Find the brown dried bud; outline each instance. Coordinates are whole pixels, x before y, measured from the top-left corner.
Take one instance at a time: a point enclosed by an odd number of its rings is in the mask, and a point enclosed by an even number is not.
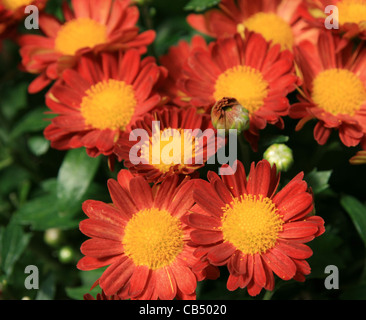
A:
[[[236,129],[238,134],[245,130],[249,129],[249,123],[250,119],[248,110],[247,110],[234,98],[229,97],[225,97],[220,100],[216,102],[211,111],[211,119],[213,126],[217,129],[224,129],[227,134],[231,129]]]

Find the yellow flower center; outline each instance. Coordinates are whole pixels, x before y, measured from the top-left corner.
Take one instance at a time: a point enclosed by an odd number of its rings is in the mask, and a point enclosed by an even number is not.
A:
[[[366,99],[366,91],[364,85],[359,77],[351,71],[344,69],[330,69],[319,73],[313,82],[313,89],[312,98],[314,103],[320,108],[334,115],[343,114],[354,115],[357,110],[359,110]]]
[[[339,11],[339,23],[342,25],[346,23],[354,23],[358,24],[361,22],[366,21],[366,1],[364,0],[345,0],[337,2],[337,6]]]
[[[198,146],[198,141],[193,134],[191,130],[167,128],[159,131],[157,129],[151,138],[141,147],[141,156],[161,172],[165,173],[169,171],[172,166],[179,165],[178,170],[182,169],[191,164],[196,155],[196,149]]]
[[[289,49],[291,51],[294,43],[294,38],[292,30],[290,25],[284,20],[275,13],[268,13],[260,12],[255,14],[242,23],[237,26],[238,32],[242,34],[246,28],[250,31],[254,32],[259,33],[268,41],[273,41],[274,44],[280,44],[282,50]]]
[[[249,195],[245,195],[235,199],[231,204],[226,206],[222,220],[222,229],[224,240],[229,242],[245,254],[250,254],[263,253],[274,247],[277,241],[279,232],[282,231],[283,220],[277,212],[278,210],[273,202],[268,197]]]
[[[227,70],[219,76],[216,82],[214,96],[215,100],[218,101],[225,97],[232,97],[239,101],[239,103],[251,113],[253,113],[259,109],[264,105],[264,100],[268,94],[268,82],[263,77],[261,72],[249,66],[239,65],[241,66],[236,66]]]
[[[136,213],[127,224],[125,228],[125,234],[123,239],[123,243],[125,254],[138,266],[148,266],[150,269],[155,270],[170,265],[182,251],[184,245],[182,228],[179,220],[171,215],[168,211],[153,208],[151,209],[144,209]]]
[[[125,130],[135,112],[136,102],[134,91],[132,86],[127,84],[123,81],[119,81],[112,79],[105,81],[101,81],[86,91],[86,94],[83,98],[80,107],[82,116],[83,116],[87,125],[90,125],[94,128],[103,130],[104,129],[116,129]]]
[[[106,43],[108,40],[107,35],[107,31],[106,26],[101,24],[94,20],[87,18],[79,18],[67,22],[63,25],[59,31],[55,40],[55,50],[65,55],[74,55],[79,49],[86,48],[92,48],[100,44]]]
[[[24,6],[30,5],[34,0],[3,0],[1,1],[4,7],[8,10],[14,11]]]

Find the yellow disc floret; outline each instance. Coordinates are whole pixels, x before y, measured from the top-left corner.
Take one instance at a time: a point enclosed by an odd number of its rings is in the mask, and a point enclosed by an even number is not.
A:
[[[313,89],[312,98],[315,104],[320,108],[334,115],[345,114],[353,116],[366,100],[366,91],[364,85],[359,77],[354,73],[345,69],[328,69],[318,74],[313,83]]]
[[[86,91],[86,94],[83,98],[80,107],[81,113],[85,120],[86,124],[91,126],[96,129],[116,129],[125,130],[135,112],[136,102],[134,91],[132,86],[127,84],[123,81],[111,79],[107,81],[101,81]]]
[[[214,96],[215,100],[218,101],[225,97],[233,97],[246,109],[252,114],[264,105],[264,100],[268,94],[268,82],[263,77],[261,72],[249,66],[238,65],[240,66],[233,67],[227,70],[219,76],[216,82]]]
[[[105,25],[103,25],[92,19],[86,18],[78,18],[80,19],[71,20],[65,23],[58,32],[57,36],[55,40],[55,50],[65,55],[74,55],[79,49],[86,48],[92,48],[100,44],[106,43],[108,41],[107,36],[107,30]]]
[[[239,198],[235,198],[231,204],[226,206],[222,220],[222,229],[224,240],[229,242],[245,254],[261,254],[274,247],[277,241],[279,232],[282,231],[282,226],[284,222],[282,218],[278,213],[278,210],[273,202],[267,197],[252,195],[244,195]]]
[[[279,16],[274,13],[259,12],[255,14],[250,17],[245,21],[237,26],[238,32],[242,33],[246,29],[253,32],[260,33],[267,41],[271,41],[275,44],[280,44],[282,50],[288,49],[291,50],[294,44],[294,38],[292,30],[290,25],[283,19]]]
[[[154,208],[150,209],[144,209],[136,213],[127,224],[124,231],[125,233],[123,240],[123,244],[125,253],[138,266],[148,266],[150,269],[155,270],[170,265],[182,251],[184,246],[182,226],[179,220],[171,215],[168,211]]]

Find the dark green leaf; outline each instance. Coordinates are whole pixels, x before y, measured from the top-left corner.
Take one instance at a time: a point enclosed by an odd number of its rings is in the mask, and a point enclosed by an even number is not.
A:
[[[55,227],[62,229],[71,229],[77,227],[79,221],[75,219],[75,215],[80,209],[79,205],[75,204],[66,208],[62,207],[55,194],[49,194],[42,196],[40,196],[28,202],[22,206],[20,208],[15,214],[15,221],[20,224],[26,225],[30,224],[33,230],[44,230]]]
[[[84,195],[93,179],[100,163],[100,157],[96,158],[92,158],[88,156],[84,149],[81,148],[68,151],[60,168],[57,180],[57,196],[60,201],[64,203],[74,203],[80,201],[83,195]]]
[[[186,10],[193,10],[197,12],[200,12],[205,10],[216,5],[221,1],[219,0],[190,0],[188,4],[183,8]]]
[[[34,155],[39,156],[43,155],[48,151],[50,144],[51,143],[42,136],[33,136],[35,137],[31,137],[28,141],[28,145],[30,149]]]
[[[46,128],[46,127],[50,122],[46,120],[49,119],[53,116],[48,115],[50,114],[44,114],[47,110],[44,108],[38,108],[26,114],[17,124],[11,133],[11,137],[14,138],[18,137],[21,135],[25,133],[32,132],[37,132],[41,131]]]
[[[332,170],[328,171],[318,171],[315,167],[310,173],[305,176],[305,179],[310,187],[311,187],[315,195],[329,188],[329,180],[332,174]]]
[[[348,195],[343,195],[341,198],[341,204],[351,218],[355,226],[355,227],[363,241],[366,246],[366,206],[362,204],[359,200],[352,196]]]
[[[7,275],[11,274],[14,265],[21,255],[24,250],[27,246],[32,235],[24,232],[21,226],[17,225],[11,221],[5,228],[3,226],[0,236],[0,262],[1,268]]]

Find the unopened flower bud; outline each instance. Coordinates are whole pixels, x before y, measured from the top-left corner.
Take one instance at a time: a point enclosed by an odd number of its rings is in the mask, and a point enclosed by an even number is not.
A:
[[[226,97],[216,102],[211,111],[211,119],[213,126],[217,129],[224,129],[226,133],[229,133],[229,130],[236,129],[238,134],[244,131],[249,129],[249,124],[250,120],[249,113],[235,98]]]
[[[61,243],[62,239],[62,232],[60,229],[56,228],[49,228],[51,229],[47,229],[44,234],[44,240],[48,245],[53,247],[57,246]]]
[[[272,144],[264,153],[264,159],[266,159],[271,165],[275,164],[278,171],[287,171],[292,165],[294,160],[292,151],[287,145],[283,144]]]
[[[60,262],[65,263],[69,263],[74,261],[75,257],[75,253],[73,249],[69,246],[64,246],[66,247],[63,247],[59,250],[58,257],[60,261]]]

